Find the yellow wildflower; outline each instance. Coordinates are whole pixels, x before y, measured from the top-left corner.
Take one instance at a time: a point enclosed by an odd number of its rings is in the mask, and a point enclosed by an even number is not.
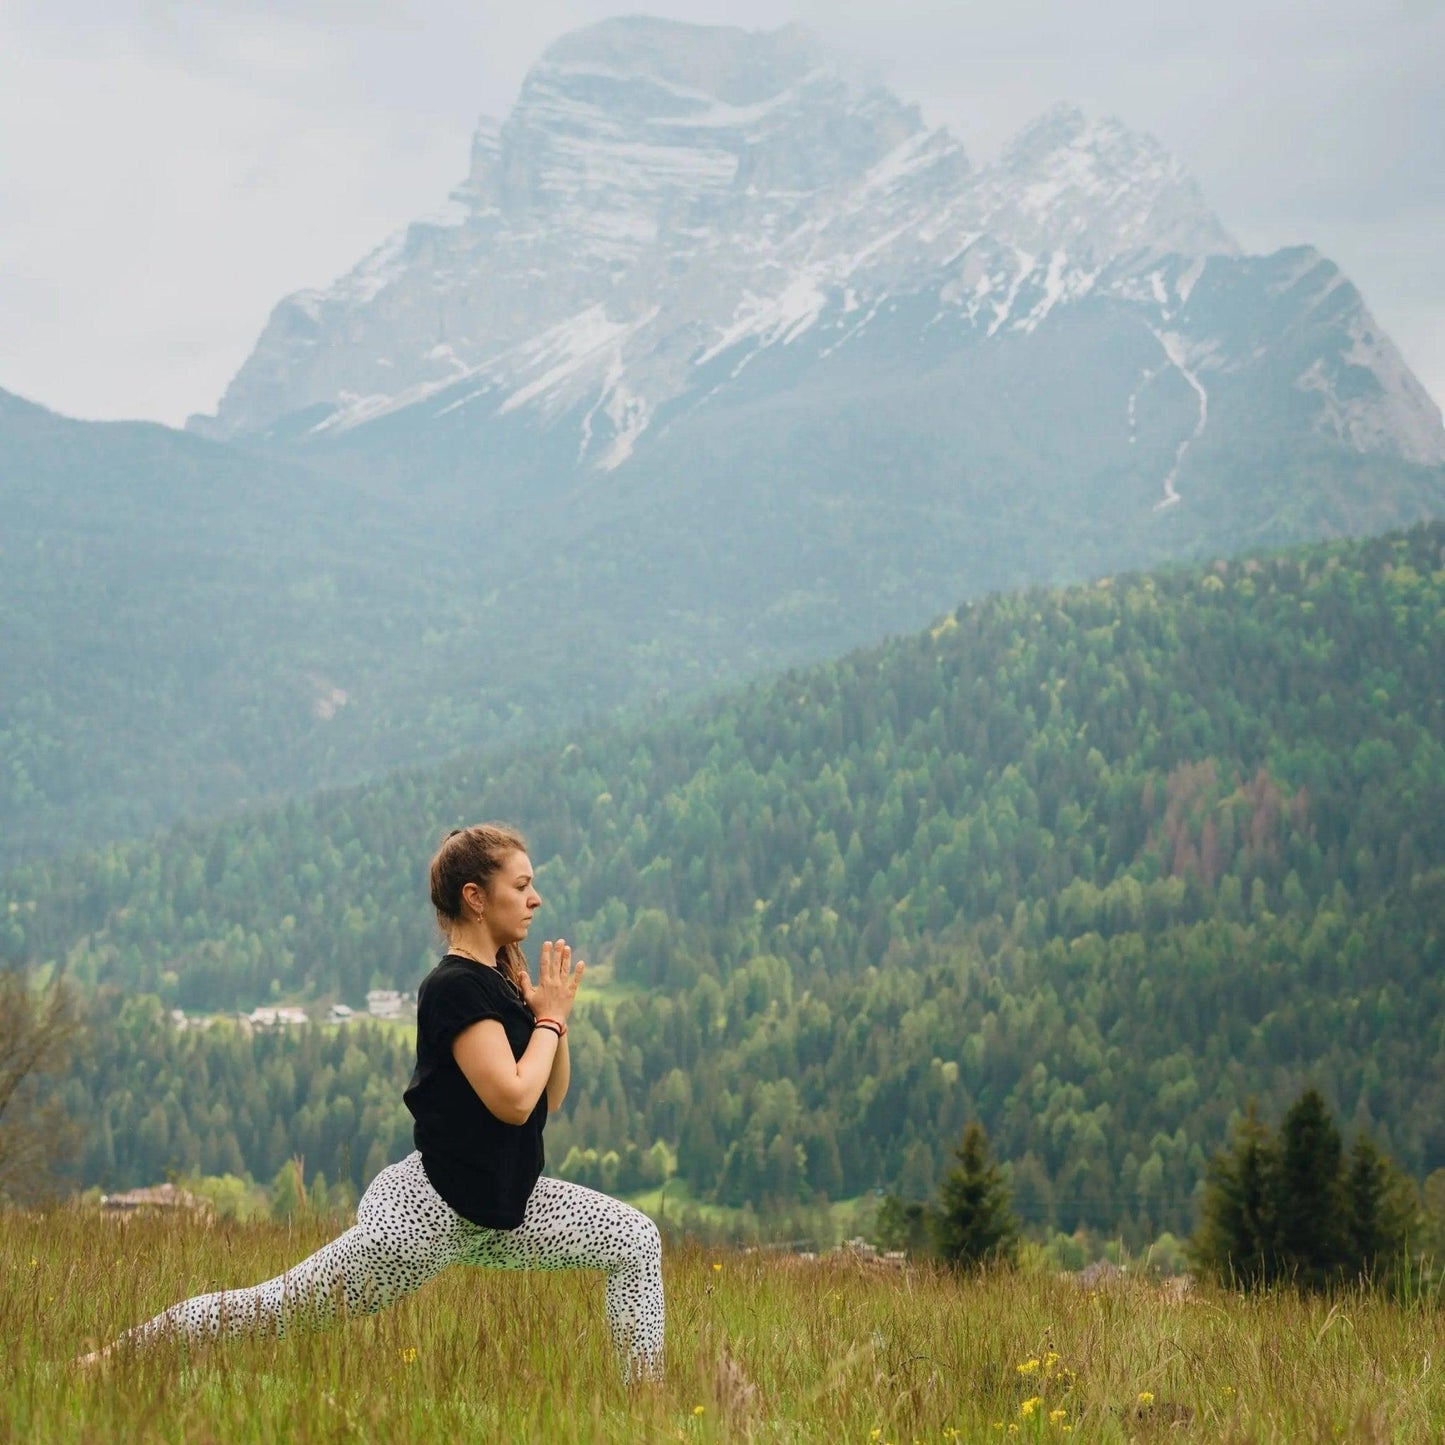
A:
[[[1057,1352],[1051,1350],[1047,1352],[1043,1360],[1043,1367],[1046,1374],[1052,1374],[1061,1357]]]
[[[1022,1375],[1027,1375],[1036,1372],[1040,1367],[1040,1360],[1036,1357],[1032,1357],[1016,1367],[1018,1372]]]
[[[1022,1418],[1031,1418],[1037,1410],[1042,1402],[1042,1397],[1036,1396],[1026,1400],[1021,1404],[1019,1413]]]
[[[409,1364],[415,1362],[417,1358],[417,1351],[416,1347],[406,1347],[398,1351],[399,1358],[405,1363]]]
[[[705,1412],[705,1406],[701,1404],[697,1404],[693,1408],[692,1414],[696,1417],[702,1416]]]
[[[722,1268],[721,1262],[714,1262],[712,1267],[715,1272],[720,1272]]]
[[[1055,1425],[1062,1424],[1067,1418],[1067,1410],[1061,1407],[1055,1409],[1050,1412],[1048,1418],[1050,1423]]]
[[[1152,1392],[1146,1391],[1141,1391],[1138,1396],[1138,1404],[1141,1406],[1148,1406],[1153,1404],[1155,1398]]]

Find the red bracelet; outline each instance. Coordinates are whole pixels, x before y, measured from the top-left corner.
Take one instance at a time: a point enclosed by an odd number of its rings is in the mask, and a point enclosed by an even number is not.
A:
[[[559,1040],[564,1037],[568,1029],[564,1022],[548,1017],[541,1017],[534,1020],[534,1026],[551,1026],[555,1031]]]

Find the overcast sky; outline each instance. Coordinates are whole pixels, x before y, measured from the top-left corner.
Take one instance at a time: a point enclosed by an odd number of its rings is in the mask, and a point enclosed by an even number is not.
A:
[[[469,136],[479,114],[506,116],[526,70],[559,33],[632,7],[580,0],[284,0],[210,0],[182,5],[130,0],[0,0],[0,386],[78,417],[146,417],[178,425],[190,411],[211,411],[281,295],[335,279],[391,230],[438,204],[465,173]],[[1252,252],[1308,241],[1342,265],[1436,400],[1445,402],[1445,176],[1445,0],[816,0],[677,1],[647,8],[677,19],[770,28],[791,15],[844,49],[873,58],[894,90],[955,131],[975,160],[989,160],[1013,131],[1060,99],[1153,133],[1186,162],[1226,227]]]

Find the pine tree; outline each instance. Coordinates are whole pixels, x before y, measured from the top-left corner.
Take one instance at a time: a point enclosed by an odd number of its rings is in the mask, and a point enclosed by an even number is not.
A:
[[[946,1172],[940,1186],[940,1203],[933,1215],[932,1228],[937,1250],[943,1260],[958,1269],[974,1269],[994,1261],[1012,1261],[1017,1251],[1018,1235],[1010,1204],[1009,1190],[1000,1167],[990,1160],[987,1134],[978,1121],[969,1122],[954,1153],[957,1162]]]
[[[1350,1273],[1377,1281],[1389,1274],[1406,1249],[1414,1203],[1407,1183],[1399,1177],[1390,1162],[1367,1135],[1361,1134],[1352,1146],[1344,1178],[1345,1214],[1345,1260]]]
[[[1267,1284],[1277,1277],[1279,1266],[1277,1203],[1279,1167],[1279,1148],[1267,1126],[1259,1119],[1255,1101],[1251,1100],[1228,1149],[1215,1156],[1208,1169],[1200,1226],[1191,1250],[1198,1267],[1215,1276],[1247,1287]]]
[[[1338,1276],[1346,1258],[1342,1177],[1343,1143],[1325,1102],[1318,1090],[1309,1087],[1290,1108],[1281,1127],[1277,1210],[1281,1264],[1302,1289],[1321,1289]]]
[[[1289,1108],[1278,1142],[1258,1118],[1252,1103],[1229,1148],[1210,1163],[1200,1227],[1191,1246],[1196,1265],[1217,1277],[1250,1286],[1285,1280],[1305,1289],[1320,1289],[1350,1276],[1379,1282],[1405,1254],[1417,1206],[1413,1188],[1367,1135],[1360,1134],[1345,1160],[1339,1133],[1319,1092],[1310,1088]]]

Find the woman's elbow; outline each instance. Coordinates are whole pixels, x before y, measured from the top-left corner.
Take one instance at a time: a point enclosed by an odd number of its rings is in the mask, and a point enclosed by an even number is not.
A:
[[[529,1101],[520,1093],[509,1088],[492,1087],[485,1090],[477,1089],[478,1096],[488,1112],[502,1123],[515,1126],[526,1124],[536,1104],[536,1099]]]
[[[515,1126],[520,1126],[527,1123],[535,1107],[535,1101],[529,1106],[525,1100],[517,1099],[510,1099],[499,1109],[492,1110],[504,1123]]]

